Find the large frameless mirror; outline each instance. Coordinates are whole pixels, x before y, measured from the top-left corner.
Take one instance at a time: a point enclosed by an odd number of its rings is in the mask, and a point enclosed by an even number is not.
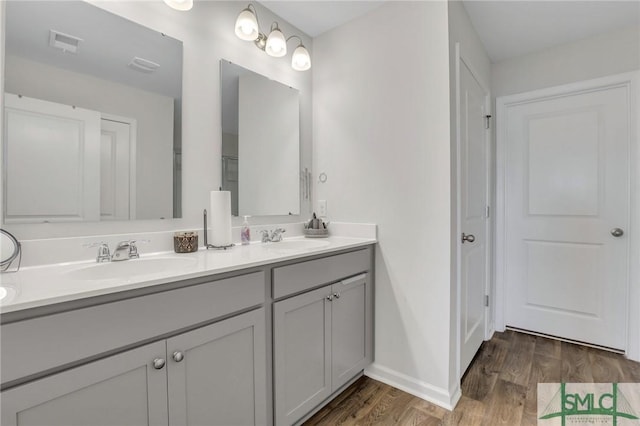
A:
[[[76,222],[145,219],[167,219],[181,216],[181,178],[182,42],[84,2],[76,1],[6,1],[5,95],[3,210],[3,223]]]
[[[222,188],[231,192],[232,215],[297,215],[300,211],[301,186],[300,159],[299,91],[225,60],[221,60],[222,142]]]

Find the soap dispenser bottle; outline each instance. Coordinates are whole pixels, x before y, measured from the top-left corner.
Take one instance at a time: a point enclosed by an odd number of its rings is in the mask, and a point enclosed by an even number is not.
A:
[[[245,215],[244,214],[244,219],[241,230],[241,241],[242,245],[249,245],[251,240],[250,231],[250,229],[248,219],[251,216]]]

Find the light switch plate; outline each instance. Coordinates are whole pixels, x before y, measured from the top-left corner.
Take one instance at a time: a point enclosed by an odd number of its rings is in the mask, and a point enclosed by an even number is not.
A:
[[[327,215],[327,201],[325,200],[318,200],[318,215],[322,217],[328,216]]]

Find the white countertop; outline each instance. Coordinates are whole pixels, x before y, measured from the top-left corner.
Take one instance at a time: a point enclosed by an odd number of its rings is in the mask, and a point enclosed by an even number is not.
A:
[[[171,252],[164,252],[148,254],[141,252],[139,260],[98,264],[94,262],[75,262],[23,268],[18,272],[1,274],[0,281],[0,312],[7,313],[54,304],[178,281],[261,266],[273,263],[370,245],[376,243],[376,239],[332,236],[322,239],[289,238],[280,243],[255,243],[245,246],[238,245],[228,250],[206,250],[202,247],[196,253],[178,254]],[[137,267],[144,263],[133,265],[132,262],[145,262],[149,267],[142,272],[131,273],[131,269],[146,269]],[[315,244],[310,241],[318,241],[318,247],[304,247],[306,240],[310,246]],[[107,277],[102,276],[102,271],[108,271]],[[95,270],[96,276],[92,276]]]

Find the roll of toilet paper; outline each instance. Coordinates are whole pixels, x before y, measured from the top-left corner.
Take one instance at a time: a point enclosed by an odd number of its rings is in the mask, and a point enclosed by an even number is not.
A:
[[[210,209],[209,218],[211,233],[211,243],[212,245],[221,247],[230,245],[232,242],[231,197],[229,191],[212,191],[210,194]]]

